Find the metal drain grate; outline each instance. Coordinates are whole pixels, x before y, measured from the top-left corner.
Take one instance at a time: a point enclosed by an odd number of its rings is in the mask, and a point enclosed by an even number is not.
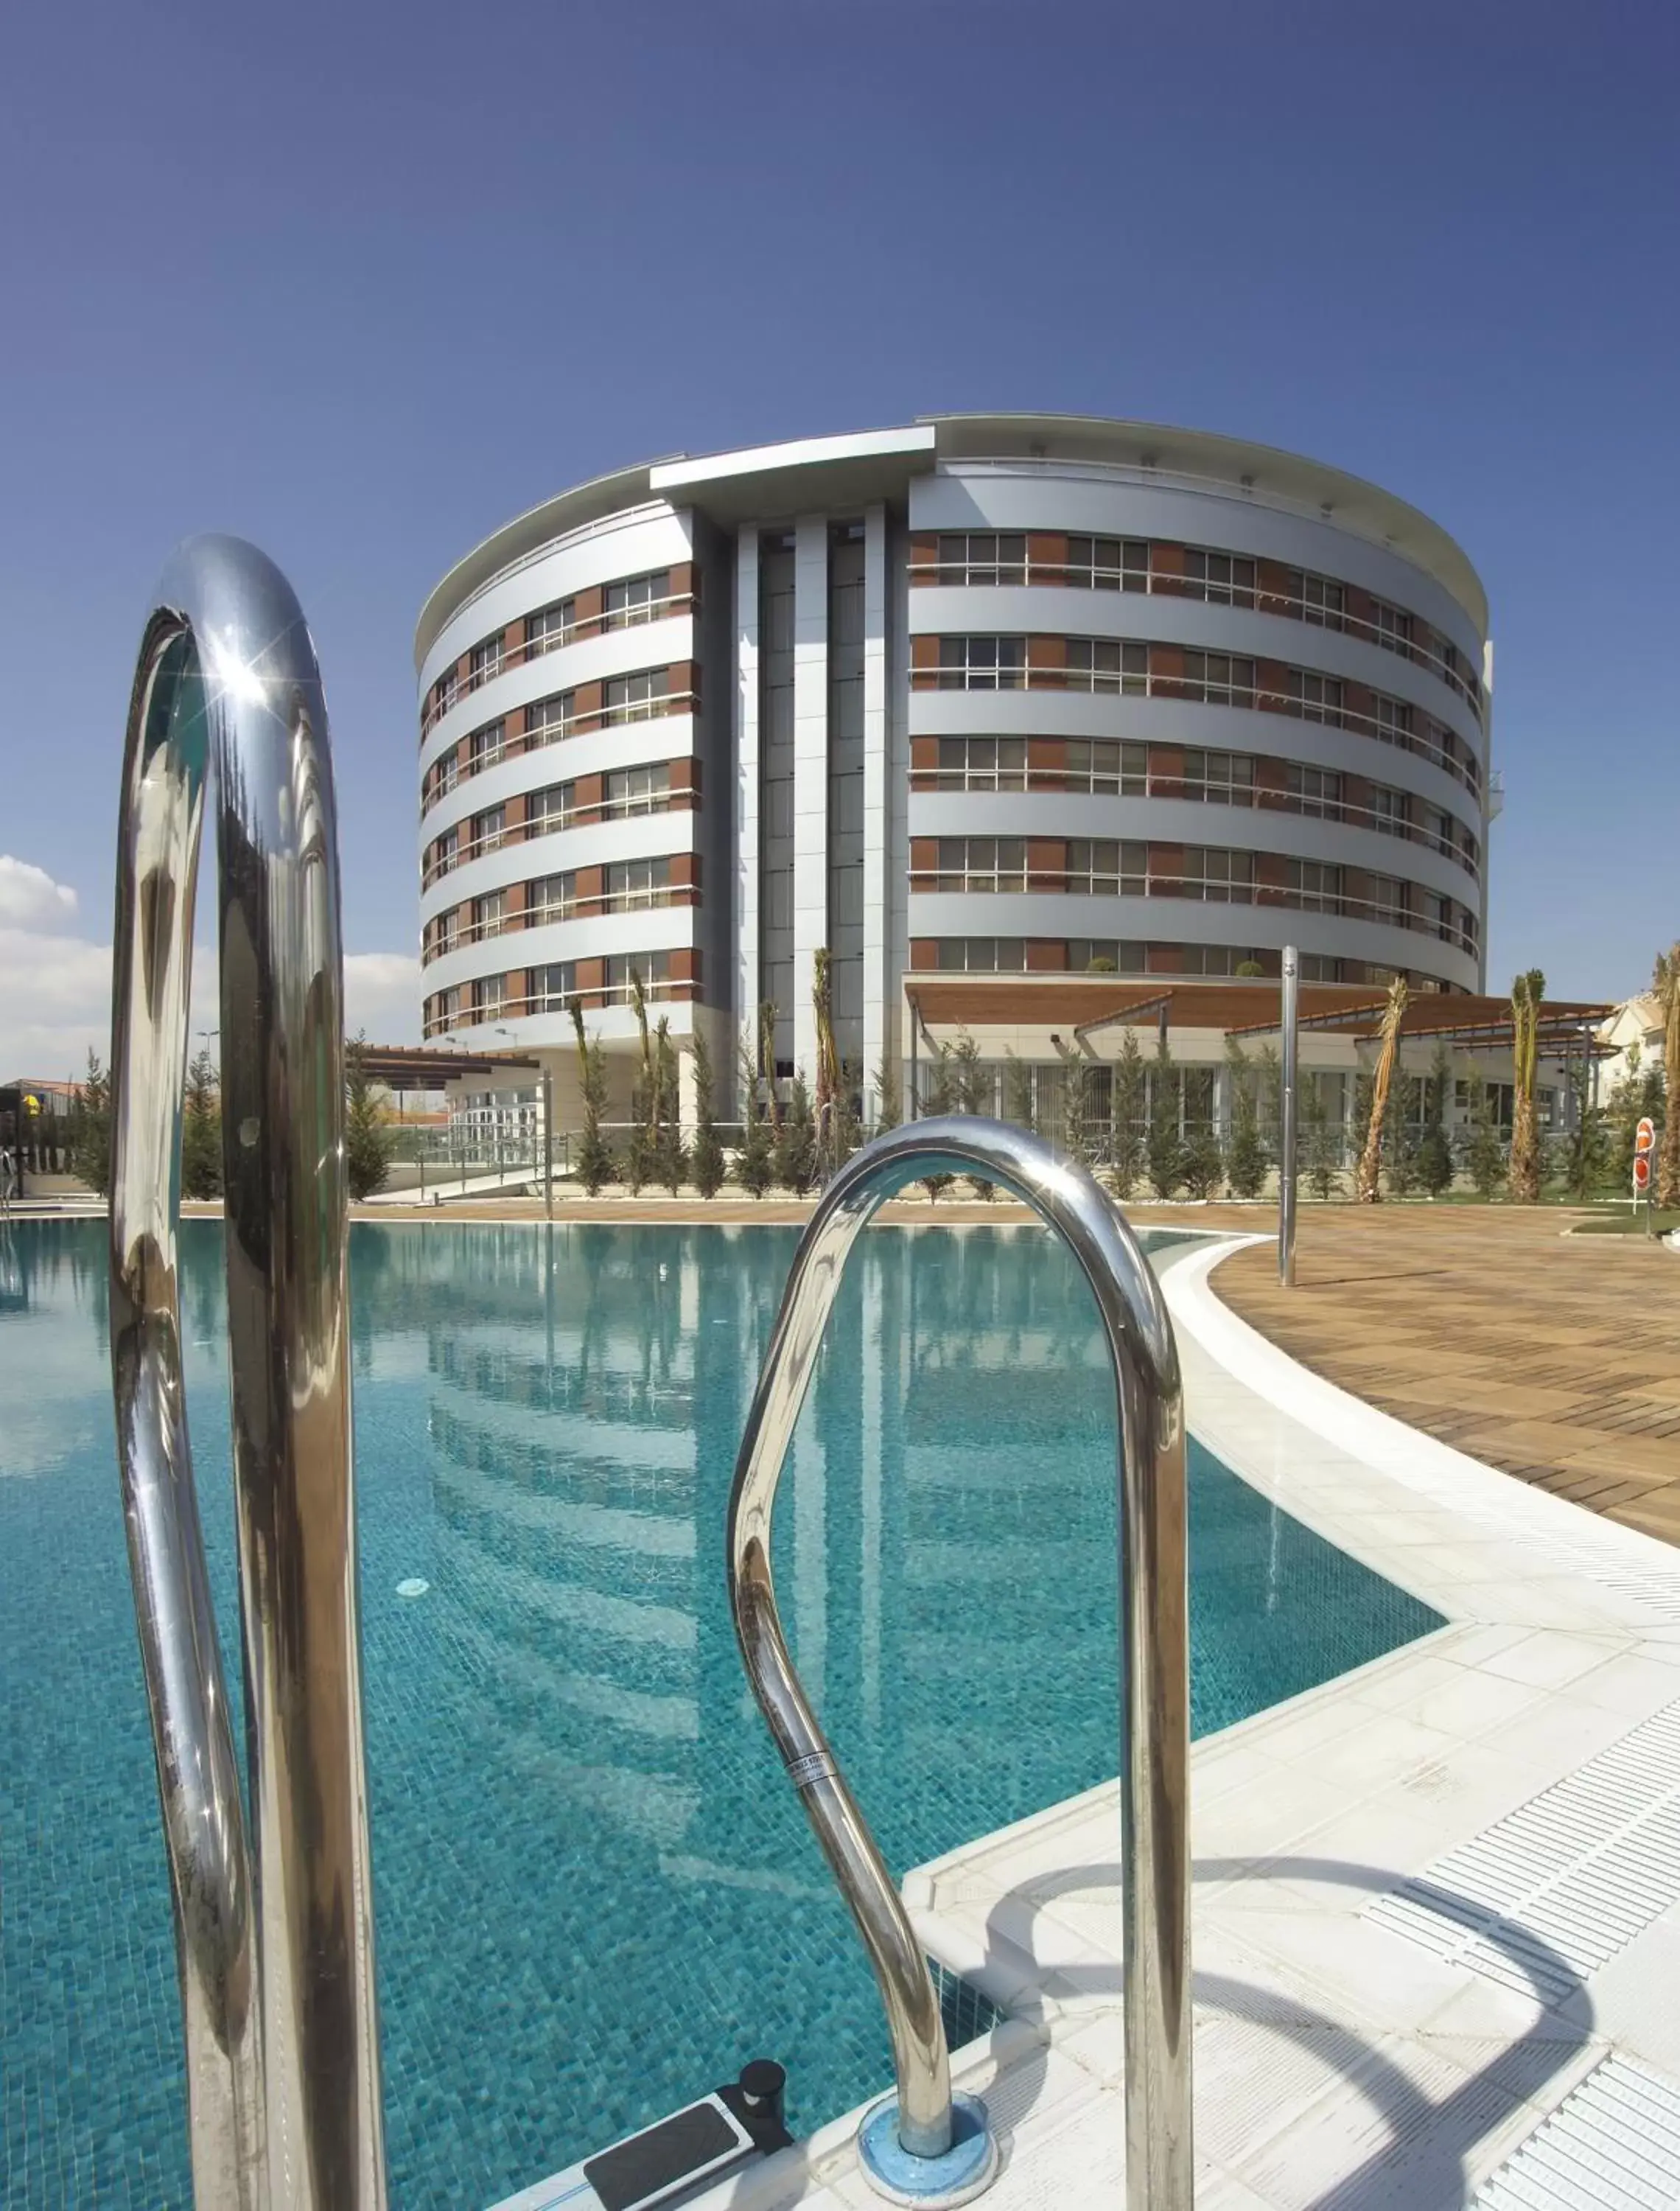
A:
[[[1680,2093],[1671,2084],[1624,2057],[1614,2055],[1596,2068],[1484,2184],[1473,2199],[1470,2211],[1671,2211],[1680,2202]]]
[[[1503,1985],[1556,2003],[1605,1963],[1680,1896],[1680,1701],[1664,1708],[1569,1777],[1368,1906],[1363,1917]]]

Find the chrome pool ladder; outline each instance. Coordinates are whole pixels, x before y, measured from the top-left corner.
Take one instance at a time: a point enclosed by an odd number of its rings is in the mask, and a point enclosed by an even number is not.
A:
[[[854,1239],[885,1200],[930,1173],[970,1174],[991,1180],[1027,1203],[1073,1252],[1095,1295],[1114,1369],[1117,1410],[1121,1669],[1120,1750],[1127,2200],[1136,2211],[1190,2211],[1193,2193],[1188,1794],[1189,1715],[1185,1428],[1176,1346],[1157,1281],[1119,1210],[1090,1176],[1029,1132],[966,1115],[920,1121],[877,1138],[844,1166],[823,1195],[796,1252],[740,1447],[728,1515],[728,1581],[738,1639],[752,1690],[865,1945],[883,1998],[897,2077],[897,2104],[885,2129],[867,2119],[859,2142],[867,2178],[893,2201],[959,2201],[981,2191],[991,2176],[976,2153],[953,2173],[953,2111],[946,2038],[928,1966],[903,1904],[801,1685],[782,1630],[771,1574],[771,1519],[777,1483]]]
[[[119,821],[114,957],[109,1269],[113,1393],[128,1542],[173,1903],[184,2035],[193,2190],[201,2211],[380,2211],[385,2187],[362,1714],[348,1355],[341,944],[335,817],[325,705],[313,645],[290,585],[261,552],[235,538],[202,536],[182,547],[161,579],[142,638],[127,726]],[[248,1834],[196,1501],[184,1399],[178,1285],[177,1214],[196,867],[211,769],[216,808],[225,1240],[250,1819]]]

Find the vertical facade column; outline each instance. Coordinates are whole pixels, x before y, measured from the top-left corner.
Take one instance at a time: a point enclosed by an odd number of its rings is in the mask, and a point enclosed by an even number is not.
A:
[[[759,820],[761,774],[759,756],[760,643],[759,541],[756,526],[740,530],[736,548],[735,743],[734,769],[736,782],[735,919],[736,1003],[740,1021],[752,1032],[761,996],[759,972]],[[728,1067],[716,1069],[719,1092],[725,1097],[734,1095],[736,1081],[733,1051]]]
[[[887,804],[889,759],[887,621],[888,617],[886,510],[878,504],[866,510],[865,525],[863,728],[864,759],[863,815],[863,906],[862,1079],[866,1124],[873,1125],[880,1106],[877,1075],[888,1048],[888,1011],[893,984],[889,950],[891,940]]]
[[[828,520],[824,515],[801,517],[796,524],[795,554],[793,999],[791,1009],[795,1067],[814,1081],[817,1056],[816,1023],[812,998],[814,952],[828,941]]]

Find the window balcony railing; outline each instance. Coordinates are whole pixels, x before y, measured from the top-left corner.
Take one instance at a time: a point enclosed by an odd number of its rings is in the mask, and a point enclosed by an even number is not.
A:
[[[605,705],[592,712],[555,715],[517,737],[506,737],[479,756],[444,771],[441,763],[431,772],[422,786],[422,814],[464,782],[491,767],[565,742],[576,736],[693,712],[698,695],[691,689],[661,693],[648,698]]]
[[[1345,893],[1206,878],[1151,874],[1145,876],[1035,878],[1032,887],[1038,893],[1181,899],[1212,903],[1267,906],[1365,920],[1428,936],[1476,957],[1478,944],[1474,930],[1386,900],[1363,899]],[[909,880],[912,893],[952,891],[980,893],[1020,890],[1020,881],[989,876],[969,876],[936,869],[913,871]]]
[[[1291,814],[1372,829],[1400,840],[1417,843],[1454,862],[1479,882],[1479,859],[1454,839],[1415,821],[1405,820],[1338,798],[1299,795],[1234,780],[1199,780],[1182,777],[1050,768],[1015,770],[983,767],[976,770],[949,769],[922,770],[912,777],[912,789],[945,793],[983,792],[1057,793],[1179,801]]]
[[[468,1006],[428,1011],[422,1021],[422,1039],[428,1040],[464,1028],[536,1015],[567,1014],[575,998],[586,1012],[632,1003],[632,987],[627,980],[614,980],[595,986],[559,993],[541,990],[486,1003],[484,1010]],[[667,976],[650,975],[644,978],[644,996],[649,1005],[686,1002],[698,995],[692,983]]]
[[[673,906],[683,900],[692,901],[694,893],[686,886],[662,886],[549,902],[479,921],[459,922],[449,935],[437,936],[423,946],[422,963],[428,966],[460,948],[545,925],[612,914]]]
[[[570,829],[621,819],[634,818],[693,806],[695,795],[691,791],[667,790],[606,798],[595,805],[551,809],[523,823],[476,837],[463,837],[447,851],[432,852],[423,870],[423,888],[428,888],[467,863],[506,845],[521,843]]]
[[[911,584],[981,586],[1007,585],[1098,590],[1190,600],[1258,611],[1353,636],[1426,668],[1462,700],[1481,723],[1484,706],[1480,684],[1440,651],[1381,621],[1373,621],[1329,604],[1310,589],[1280,589],[1249,582],[1169,573],[1143,566],[988,560],[948,562],[935,558],[914,560],[909,564]]]
[[[420,735],[422,743],[443,717],[456,705],[500,675],[571,644],[601,634],[638,627],[692,610],[694,593],[686,591],[612,610],[565,625],[552,625],[517,647],[505,648],[497,662],[469,671],[465,678],[445,679],[442,690],[434,685],[421,714]]]
[[[1425,759],[1444,770],[1479,801],[1481,794],[1480,768],[1422,733],[1377,715],[1361,712],[1339,703],[1311,700],[1247,681],[1217,681],[1131,669],[1026,666],[1006,668],[982,665],[913,668],[910,686],[917,693],[953,688],[971,691],[1019,690],[1147,698],[1240,707],[1348,730]]]

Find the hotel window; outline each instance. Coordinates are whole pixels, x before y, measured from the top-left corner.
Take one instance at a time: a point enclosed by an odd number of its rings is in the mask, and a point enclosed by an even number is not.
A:
[[[458,908],[453,908],[437,918],[432,925],[432,949],[434,957],[440,957],[456,949],[459,938],[460,912]]]
[[[605,718],[619,722],[647,718],[662,711],[663,703],[669,693],[669,669],[658,668],[612,679],[604,687]]]
[[[1302,763],[1290,762],[1287,768],[1287,784],[1291,809],[1306,815],[1326,819],[1339,819],[1342,810],[1342,778],[1338,772]]]
[[[1067,640],[1067,688],[1074,690],[1143,695],[1148,689],[1148,647],[1142,644],[1073,638]]]
[[[562,645],[575,627],[575,597],[547,606],[526,618],[526,650],[528,656],[540,655]]]
[[[942,786],[956,789],[993,791],[1024,791],[1026,787],[1026,742],[1024,738],[958,737],[939,739],[939,778]]]
[[[456,704],[460,694],[460,687],[457,669],[452,666],[437,682],[434,694],[434,701],[437,712],[440,714],[447,711]]]
[[[644,991],[651,995],[669,980],[669,951],[661,950],[608,956],[603,962],[603,993],[609,1003],[631,1003],[632,973],[639,978]]]
[[[1251,658],[1188,650],[1183,653],[1184,675],[1179,688],[1180,694],[1210,703],[1250,706],[1254,703],[1254,663]]]
[[[1180,948],[1181,972],[1186,974],[1209,977],[1234,977],[1239,966],[1256,962],[1258,956],[1254,949],[1242,948],[1185,944]]]
[[[959,838],[938,839],[938,872],[934,887],[940,891],[982,893],[1024,892],[1027,887],[1024,839]]]
[[[1072,939],[1067,942],[1066,954],[1068,971],[1077,972],[1112,972],[1117,974],[1140,975],[1147,971],[1146,947],[1140,942],[1128,941]],[[1106,963],[1106,966],[1097,966],[1097,962]]]
[[[1420,886],[1412,886],[1410,908],[1412,917],[1424,930],[1450,942],[1457,933],[1453,926],[1453,902],[1444,896]]]
[[[570,1000],[577,995],[576,963],[568,961],[547,965],[530,972],[529,982],[530,1011],[535,1012],[562,1012],[567,1009]]]
[[[481,1023],[499,1021],[505,1015],[507,976],[504,973],[474,979],[470,986],[470,999],[473,1021]]]
[[[530,926],[566,919],[574,913],[576,904],[576,872],[568,870],[548,875],[528,882],[525,892],[526,922]]]
[[[1343,971],[1344,964],[1340,959],[1333,955],[1303,953],[1299,954],[1299,973],[1301,981],[1341,983],[1345,978]]]
[[[460,830],[458,825],[442,833],[437,841],[434,851],[434,872],[438,876],[451,872],[458,863],[460,847]]]
[[[670,857],[665,856],[609,863],[603,870],[601,904],[604,911],[628,910],[669,903]]]
[[[1366,903],[1368,917],[1379,923],[1404,927],[1407,916],[1407,886],[1398,878],[1374,874],[1368,877],[1369,891]]]
[[[1301,620],[1339,631],[1345,627],[1345,593],[1343,585],[1308,572],[1291,570],[1289,576],[1289,593]]]
[[[430,806],[456,789],[459,778],[459,764],[457,753],[453,746],[446,755],[435,765],[432,772],[431,786],[426,803]]]
[[[1408,800],[1405,794],[1386,786],[1374,784],[1371,787],[1370,824],[1381,833],[1402,838],[1407,837],[1410,827]]]
[[[1072,839],[1067,842],[1065,872],[1067,892],[1094,895],[1144,895],[1146,888],[1147,847],[1142,842],[1109,839]]]
[[[480,939],[499,934],[505,926],[506,906],[505,892],[499,890],[474,900],[472,908],[472,928],[474,936]]]
[[[606,615],[609,627],[625,627],[650,621],[663,611],[662,603],[669,597],[669,571],[661,571],[607,585],[605,596]]]
[[[670,795],[670,763],[658,763],[610,772],[603,778],[602,819],[655,812],[668,805]]]
[[[496,850],[503,842],[505,831],[505,809],[498,806],[474,816],[471,824],[471,842],[475,853]]]
[[[503,663],[503,634],[499,634],[473,648],[470,657],[470,677],[473,687],[476,688],[491,680],[500,672]]]
[[[1147,541],[1129,541],[1073,535],[1068,538],[1065,581],[1069,586],[1145,592],[1148,588],[1149,547]]]
[[[476,774],[494,765],[502,759],[505,750],[505,723],[499,720],[473,731],[468,738],[468,774]]]
[[[1027,578],[1025,536],[1018,533],[970,533],[942,534],[939,539],[939,582],[948,585],[1025,584]]]
[[[1254,560],[1188,548],[1185,554],[1185,596],[1200,598],[1212,603],[1252,607],[1254,600],[1255,566]]]
[[[1254,762],[1252,757],[1228,752],[1187,749],[1185,753],[1181,795],[1187,799],[1208,803],[1251,806],[1254,803]]]
[[[1380,646],[1408,659],[1411,657],[1413,620],[1411,615],[1381,600],[1373,599],[1373,621],[1374,641]]]
[[[940,638],[938,684],[940,688],[981,690],[1013,689],[1024,687],[1025,665],[1025,639],[1018,636],[970,636]]]
[[[1306,721],[1339,725],[1343,718],[1344,688],[1341,680],[1311,670],[1291,669],[1286,674],[1286,692],[1290,711]]]
[[[1025,969],[1024,942],[1021,939],[941,939],[938,945],[938,966],[941,971],[973,973],[1020,972]]]
[[[535,702],[526,708],[525,742],[527,749],[558,741],[565,736],[574,717],[575,693],[570,691]]]
[[[1250,902],[1254,893],[1254,857],[1249,852],[1215,848],[1187,847],[1184,851],[1181,881],[1182,895],[1215,902]]]
[[[1379,738],[1410,750],[1413,734],[1413,712],[1410,704],[1379,693],[1374,694],[1374,718]]]
[[[1070,789],[1088,791],[1094,795],[1145,796],[1148,783],[1148,751],[1144,743],[1074,740],[1067,742],[1066,784]]]
[[[545,787],[529,794],[527,799],[527,835],[536,836],[552,833],[567,825],[576,809],[576,784],[569,783]]]
[[[458,986],[438,994],[433,1002],[434,1027],[445,1029],[453,1025],[458,1017],[461,1005],[461,993]]]
[[[1342,871],[1339,866],[1309,860],[1290,859],[1286,862],[1286,881],[1290,903],[1307,912],[1340,912],[1342,903]]]

